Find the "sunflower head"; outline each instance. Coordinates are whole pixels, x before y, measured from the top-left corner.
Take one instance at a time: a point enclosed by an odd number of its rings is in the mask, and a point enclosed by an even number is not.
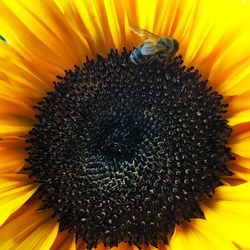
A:
[[[177,250],[185,249],[187,241],[190,249],[216,249],[250,248],[249,238],[247,234],[250,223],[249,218],[249,117],[250,90],[248,85],[249,71],[249,3],[236,1],[215,3],[202,1],[194,5],[192,1],[147,1],[98,1],[94,2],[78,1],[35,1],[29,4],[22,0],[10,2],[4,0],[0,5],[0,28],[3,39],[0,43],[1,56],[0,85],[1,151],[4,156],[0,165],[0,209],[4,209],[4,215],[0,220],[0,243],[3,249],[100,249],[117,247],[122,249],[143,248],[153,248]],[[233,12],[240,13],[231,21]]]
[[[200,81],[199,72],[183,67],[181,56],[160,63],[156,58],[153,63],[136,66],[130,61],[130,52],[124,51],[119,55],[117,51],[111,51],[106,58],[98,56],[96,61],[87,60],[82,68],[76,67],[75,72],[67,71],[66,76],[57,83],[54,91],[49,93],[39,104],[38,124],[32,128],[28,160],[30,167],[26,168],[31,172],[30,176],[35,176],[41,184],[38,190],[44,198],[45,206],[53,209],[59,217],[61,231],[65,229],[75,233],[77,237],[87,241],[89,250],[100,241],[111,247],[124,240],[139,246],[144,242],[157,246],[157,241],[167,242],[166,235],[173,232],[175,225],[203,215],[198,202],[212,194],[217,186],[221,185],[220,176],[232,174],[226,166],[227,161],[233,158],[226,144],[231,131],[224,117],[226,104],[221,103],[222,96],[207,87],[207,81]],[[45,155],[44,148],[48,149]]]

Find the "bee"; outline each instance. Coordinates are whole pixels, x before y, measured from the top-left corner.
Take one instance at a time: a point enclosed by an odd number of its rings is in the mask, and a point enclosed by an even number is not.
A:
[[[149,63],[149,64],[156,59],[162,62],[167,59],[170,59],[175,56],[175,55],[179,48],[179,44],[178,43],[175,39],[165,36],[161,37],[154,34],[146,30],[131,26],[130,25],[130,30],[142,38],[144,42],[131,53],[130,58],[131,62],[137,65],[143,64],[145,63]]]

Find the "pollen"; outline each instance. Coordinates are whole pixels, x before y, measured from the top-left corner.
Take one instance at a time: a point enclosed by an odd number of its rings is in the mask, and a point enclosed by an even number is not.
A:
[[[120,54],[114,49],[105,57],[98,55],[95,60],[88,60],[81,66],[75,66],[75,71],[66,71],[65,77],[59,77],[54,90],[41,100],[36,107],[38,111],[37,123],[30,132],[27,163],[26,170],[35,181],[40,183],[38,192],[43,203],[43,209],[52,208],[60,223],[60,231],[66,230],[75,234],[77,239],[85,241],[89,250],[100,242],[109,247],[117,246],[122,240],[138,246],[143,244],[157,246],[161,242],[167,245],[167,235],[173,233],[175,225],[202,217],[203,213],[199,205],[202,200],[212,197],[216,187],[222,185],[220,177],[232,175],[226,164],[233,159],[230,149],[226,145],[231,132],[225,117],[227,105],[222,96],[211,88],[206,80],[202,80],[198,70],[184,67],[181,55],[168,61],[136,66],[129,59],[130,53],[124,49]]]

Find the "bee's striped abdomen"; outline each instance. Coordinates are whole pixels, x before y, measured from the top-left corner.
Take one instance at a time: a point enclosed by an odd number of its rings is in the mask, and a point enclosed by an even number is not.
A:
[[[131,62],[137,65],[144,63],[149,60],[152,56],[153,55],[143,55],[141,50],[144,45],[143,43],[142,45],[141,45],[133,51],[132,52],[130,56],[130,58]]]

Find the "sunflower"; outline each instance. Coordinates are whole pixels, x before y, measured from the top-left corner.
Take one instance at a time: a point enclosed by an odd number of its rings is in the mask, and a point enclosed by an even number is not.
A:
[[[227,250],[250,249],[249,229],[250,225],[250,67],[250,5],[248,1],[205,1],[109,0],[83,1],[1,0],[0,5],[0,117],[1,121],[0,128],[0,241],[1,249],[157,249],[181,250],[188,249],[209,249]],[[131,51],[144,42],[130,30],[131,25],[146,30],[161,37],[168,36],[177,40],[180,47],[176,55],[138,65],[131,61]]]

